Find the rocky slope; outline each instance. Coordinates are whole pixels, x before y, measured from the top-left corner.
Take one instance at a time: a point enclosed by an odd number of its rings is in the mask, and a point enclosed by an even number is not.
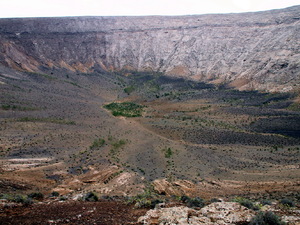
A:
[[[147,17],[88,17],[0,19],[0,64],[19,70],[34,71],[53,69],[65,69],[73,71],[86,72],[108,70],[127,70],[142,71],[149,70],[162,72],[172,76],[181,76],[192,79],[215,83],[227,83],[239,89],[253,89],[273,91],[287,91],[299,89],[300,61],[300,5],[290,8],[263,12],[236,14],[163,17],[159,16]]]

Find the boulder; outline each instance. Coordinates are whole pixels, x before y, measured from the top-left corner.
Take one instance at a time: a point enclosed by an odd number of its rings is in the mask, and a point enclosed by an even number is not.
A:
[[[208,218],[215,224],[234,224],[244,222],[249,222],[254,215],[254,212],[236,202],[217,202],[209,205],[203,208],[199,211],[199,217],[204,217]]]
[[[156,209],[148,211],[145,216],[139,218],[138,222],[142,224],[152,225],[156,224],[163,225],[169,225],[173,224],[184,225],[188,224],[199,225],[233,225],[238,223],[249,222],[254,215],[254,212],[242,206],[238,203],[232,202],[217,202],[209,205],[205,207],[198,211],[184,206],[167,208]]]

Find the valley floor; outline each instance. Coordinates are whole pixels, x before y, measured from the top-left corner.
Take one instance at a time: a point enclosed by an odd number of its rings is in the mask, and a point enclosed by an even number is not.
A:
[[[36,190],[48,194],[55,190],[62,195],[72,195],[93,191],[101,195],[135,195],[142,192],[151,183],[157,191],[167,195],[189,195],[209,198],[236,194],[259,193],[271,195],[270,193],[294,193],[299,192],[300,167],[299,106],[295,99],[295,93],[275,93],[241,92],[224,87],[184,80],[180,78],[171,78],[158,74],[145,73],[135,74],[102,73],[78,74],[56,71],[41,73],[26,73],[1,68],[1,94],[0,123],[1,139],[0,150],[1,160],[0,189],[2,193],[28,193]],[[106,106],[113,102],[116,112]],[[124,112],[126,104],[130,111]]]

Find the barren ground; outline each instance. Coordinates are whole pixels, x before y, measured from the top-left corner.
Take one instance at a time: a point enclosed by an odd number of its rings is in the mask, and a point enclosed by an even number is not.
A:
[[[299,191],[298,181],[300,176],[299,159],[300,154],[299,123],[300,116],[295,99],[296,95],[292,93],[281,94],[277,93],[241,92],[224,87],[184,80],[167,78],[159,74],[144,73],[132,75],[96,73],[92,74],[77,74],[60,71],[47,71],[43,73],[24,73],[5,70],[1,75],[1,107],[0,111],[1,137],[1,179],[0,188],[3,193],[26,193],[38,191],[48,194],[55,190],[64,195],[93,191],[101,195],[134,195],[143,191],[146,185],[154,181],[164,188],[167,195],[176,194],[200,195],[207,197],[254,193],[282,193]],[[113,116],[109,110],[103,108],[106,103],[127,101],[144,106],[142,117],[130,118]],[[102,145],[94,146],[95,141],[103,141]],[[192,182],[188,187],[184,182]]]

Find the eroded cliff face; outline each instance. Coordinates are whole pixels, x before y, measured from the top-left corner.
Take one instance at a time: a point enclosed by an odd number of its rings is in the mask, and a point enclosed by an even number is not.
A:
[[[71,71],[90,72],[97,70],[126,70],[143,71],[147,70],[163,72],[171,76],[181,76],[191,79],[214,83],[226,83],[241,90],[252,89],[274,91],[287,91],[299,89],[300,83],[300,5],[290,8],[263,12],[236,14],[165,17],[156,16],[150,17],[86,17],[52,18],[0,19],[0,64],[20,70],[37,71],[44,69],[59,69],[64,68]]]

